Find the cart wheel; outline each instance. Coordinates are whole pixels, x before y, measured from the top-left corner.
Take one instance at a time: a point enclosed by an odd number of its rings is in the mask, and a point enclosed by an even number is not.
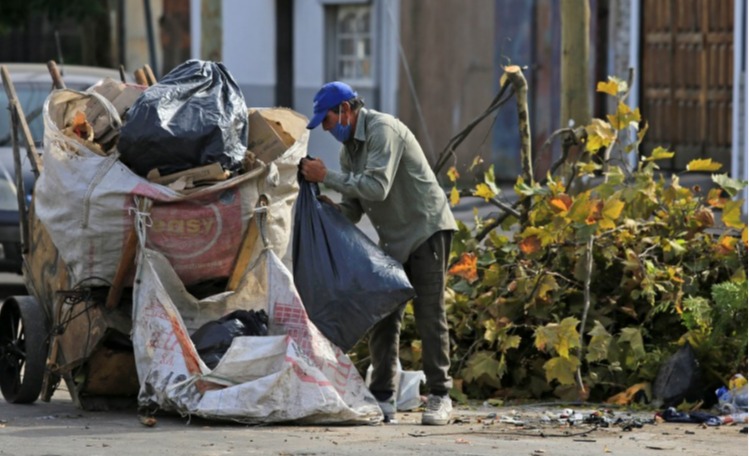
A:
[[[43,310],[32,296],[18,296],[6,299],[0,308],[0,388],[5,399],[11,403],[32,403],[37,399],[41,391],[48,349],[48,340],[46,326],[46,316]]]

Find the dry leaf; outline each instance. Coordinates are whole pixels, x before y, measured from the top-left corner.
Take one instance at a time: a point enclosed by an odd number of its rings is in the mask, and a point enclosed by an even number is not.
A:
[[[157,421],[155,417],[151,416],[140,415],[138,418],[141,423],[142,424],[148,427],[152,427],[156,425]]]
[[[533,235],[522,240],[519,246],[522,252],[527,255],[534,253],[540,250],[541,244],[540,240],[537,236]]]
[[[449,274],[458,276],[463,278],[470,282],[472,282],[478,279],[477,268],[477,258],[475,254],[466,252],[462,254],[460,260],[451,267],[448,272]]]
[[[550,200],[550,204],[552,208],[558,212],[565,212],[569,210],[572,205],[572,199],[566,194],[562,193],[554,197]]]

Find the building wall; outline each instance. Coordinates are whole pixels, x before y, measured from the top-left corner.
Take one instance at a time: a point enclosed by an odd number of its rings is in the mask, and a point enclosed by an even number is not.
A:
[[[488,107],[498,88],[497,75],[493,61],[494,39],[494,0],[476,0],[469,2],[461,0],[432,0],[428,2],[417,0],[402,0],[400,11],[400,38],[412,81],[403,67],[399,73],[398,111],[400,117],[415,133],[430,161],[434,163],[451,138]],[[487,162],[491,162],[490,119],[476,129],[456,150],[460,164],[458,169],[464,179],[468,177],[467,167],[476,155],[481,155]],[[412,82],[415,91],[410,90]]]
[[[496,76],[492,60],[493,45],[492,40],[493,0],[478,0],[466,3],[461,0],[439,0],[426,3],[413,0],[372,0],[376,19],[378,71],[374,87],[354,87],[365,100],[368,107],[397,115],[417,134],[427,155],[432,161],[450,138],[488,106],[497,88]],[[275,0],[222,0],[223,27],[223,61],[239,83],[250,106],[273,106],[276,77],[275,52]],[[308,117],[312,116],[312,100],[319,87],[326,82],[325,1],[294,0],[293,64],[294,72],[294,109]],[[338,156],[340,145],[327,133],[318,128],[311,132],[308,150],[311,155],[322,158],[330,168],[339,169]],[[474,133],[461,147],[462,161],[469,163],[477,153],[490,157],[492,140],[486,138],[488,123],[485,132]],[[192,57],[200,58],[200,0],[191,0]],[[411,90],[398,54],[399,43],[403,45],[406,59],[414,74],[415,95]],[[414,97],[418,98],[423,116],[419,114]]]
[[[162,60],[159,64],[161,70],[159,75],[165,75],[174,68],[190,58],[191,39],[190,38],[190,4],[189,0],[163,0],[163,15],[158,19],[159,25],[159,40],[162,53]]]
[[[222,6],[223,38],[222,60],[242,88],[248,106],[275,106],[276,72],[276,0],[223,0]],[[325,50],[325,2],[302,0],[294,0],[293,5],[293,53],[294,109],[308,117],[312,116],[312,102],[315,94],[326,81]],[[397,62],[397,58],[386,57],[392,47],[392,25],[383,22],[383,4],[399,4],[393,0],[385,2],[374,0],[373,4],[378,15],[378,39],[391,38],[384,44],[377,44],[385,57],[375,87],[354,87],[372,108],[381,109],[383,100],[394,98],[395,76],[388,76],[393,69],[389,61]],[[319,128],[310,133],[308,149],[310,155],[322,158],[331,169],[339,169],[338,158],[340,146],[330,135]],[[191,0],[192,17],[193,57],[200,58],[200,0]],[[396,103],[390,102],[388,106],[392,108]]]
[[[314,95],[325,82],[325,7],[316,1],[294,0],[294,81],[295,91],[294,96],[295,110],[311,118]],[[320,158],[332,169],[339,170],[338,153],[340,146],[331,135],[318,128],[310,132],[310,139],[308,145],[308,154]]]
[[[276,45],[275,16],[275,0],[254,0],[250,2],[239,0],[223,0],[222,10],[223,18],[223,47],[222,52],[223,62],[242,88],[247,105],[254,107],[274,105],[276,73],[275,50]]]
[[[492,37],[494,45],[493,61],[499,78],[502,66],[512,64],[522,66],[528,86],[528,105],[530,121],[531,147],[536,154],[544,131],[557,129],[559,113],[559,51],[561,33],[559,27],[559,9],[558,2],[547,0],[520,2],[513,0],[496,0]],[[497,112],[497,119],[493,127],[492,160],[496,168],[495,175],[502,180],[514,181],[520,173],[520,141],[516,103],[514,96]],[[552,156],[546,151],[548,161]]]
[[[145,10],[143,1],[124,1],[124,25],[125,54],[124,65],[127,70],[131,72],[147,64],[151,66]],[[156,57],[156,62],[162,62],[161,47],[159,44],[159,26],[158,22],[159,18],[163,13],[163,0],[150,0],[151,10],[151,26],[154,34]],[[151,68],[157,72],[160,68]]]

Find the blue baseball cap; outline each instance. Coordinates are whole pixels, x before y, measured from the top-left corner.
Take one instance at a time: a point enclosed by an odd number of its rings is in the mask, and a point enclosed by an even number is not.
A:
[[[307,125],[307,129],[314,129],[323,121],[328,111],[342,103],[358,96],[358,94],[348,85],[339,81],[335,81],[326,84],[318,91],[314,98],[313,107],[313,116],[311,120]]]

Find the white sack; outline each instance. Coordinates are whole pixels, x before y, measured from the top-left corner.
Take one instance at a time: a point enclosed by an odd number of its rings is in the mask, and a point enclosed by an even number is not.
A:
[[[295,144],[269,165],[185,196],[164,186],[150,182],[134,173],[118,160],[117,154],[106,157],[96,154],[62,132],[76,112],[84,110],[86,103],[94,94],[59,89],[48,96],[43,112],[45,126],[43,170],[35,187],[35,210],[69,269],[74,284],[86,279],[103,279],[102,285],[112,281],[120,258],[125,238],[132,226],[133,217],[130,212],[135,196],[147,197],[153,201],[147,247],[161,252],[170,260],[182,281],[188,285],[205,280],[228,277],[245,231],[260,194],[266,194],[270,200],[267,236],[269,243],[280,258],[287,254],[292,222],[292,206],[298,193],[297,164],[306,154],[309,133],[305,131]],[[99,101],[113,109],[106,99],[98,97]]]
[[[199,358],[178,309],[187,296],[184,288],[174,282],[177,278],[165,257],[151,250],[145,250],[138,267],[138,282],[134,288],[133,331],[132,337],[140,385],[139,404],[156,405],[162,409],[214,419],[227,419],[250,423],[294,422],[303,423],[369,423],[382,420],[380,409],[349,357],[326,339],[309,320],[295,288],[289,271],[271,250],[264,250],[243,279],[236,292],[224,293],[205,300],[188,302],[196,326],[218,317],[216,309],[222,314],[238,308],[250,310],[265,309],[269,316],[269,336],[237,337],[216,368],[211,372]]]

